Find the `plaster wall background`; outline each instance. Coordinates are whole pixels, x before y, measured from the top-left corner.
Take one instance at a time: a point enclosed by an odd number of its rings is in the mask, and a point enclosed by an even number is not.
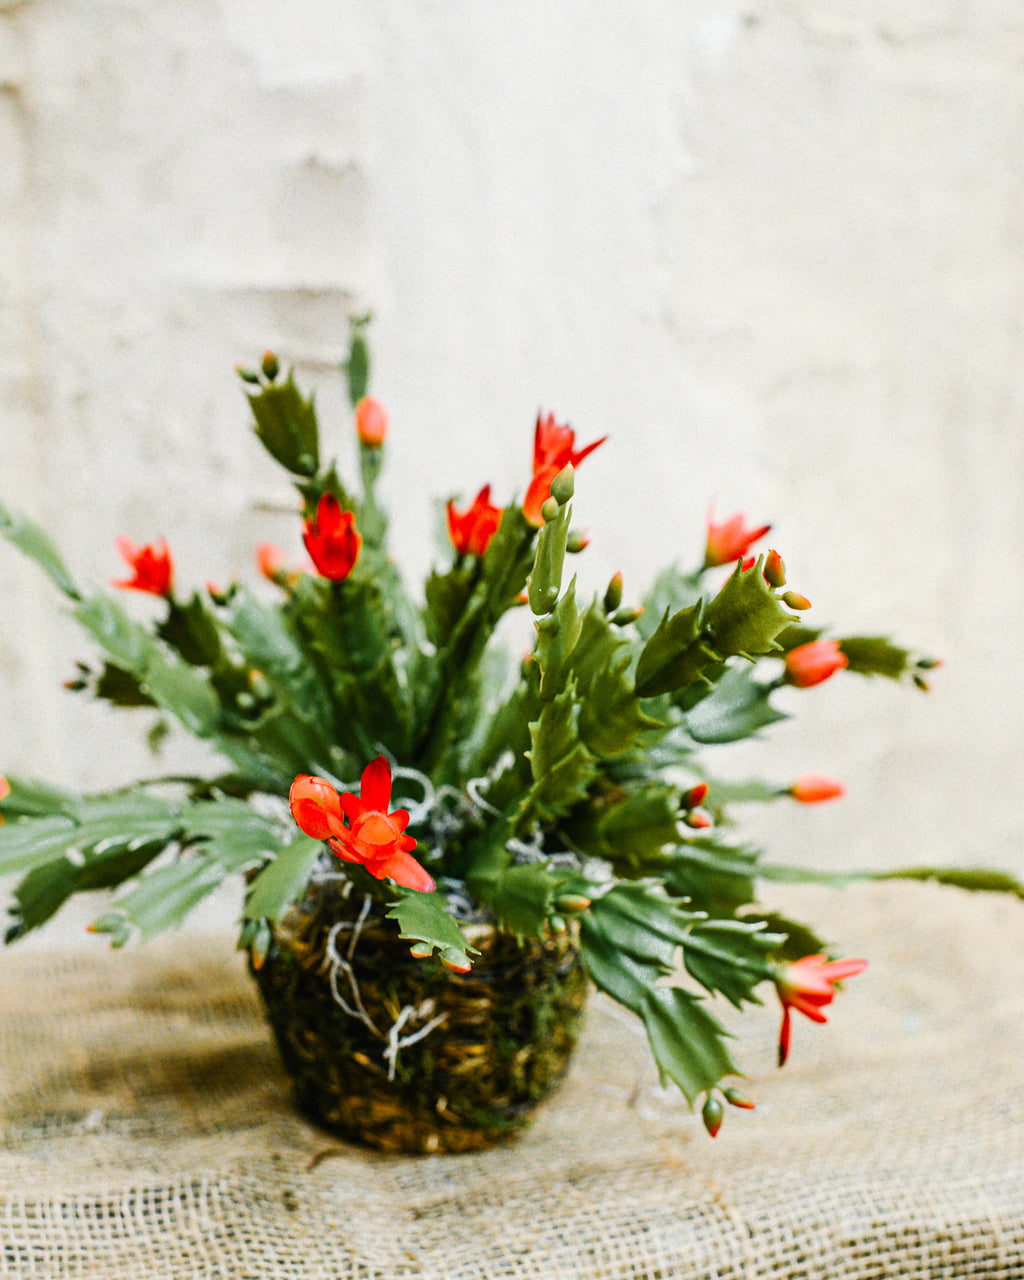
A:
[[[577,519],[594,541],[574,566],[595,590],[620,568],[635,599],[666,560],[698,558],[707,504],[771,521],[793,585],[816,602],[810,620],[852,631],[883,631],[945,658],[930,694],[846,678],[788,698],[801,717],[775,731],[768,773],[782,784],[811,769],[843,777],[850,793],[840,805],[752,810],[748,833],[788,860],[829,856],[838,867],[966,860],[1024,871],[1018,799],[1024,791],[1024,695],[1019,554],[1024,498],[1024,227],[1022,223],[1024,15],[1014,0],[874,0],[498,3],[494,0],[173,0],[0,0],[0,492],[55,533],[77,575],[102,582],[120,574],[112,539],[170,537],[183,588],[251,573],[254,543],[268,538],[300,551],[288,488],[252,438],[232,366],[272,346],[317,392],[325,434],[344,460],[351,446],[334,366],[344,351],[348,309],[374,309],[375,389],[393,412],[387,480],[396,542],[413,582],[429,565],[434,496],[471,495],[488,479],[502,501],[524,488],[538,406],[572,422],[584,440],[611,435],[578,475]],[[77,656],[90,656],[42,578],[5,545],[0,548],[0,768],[93,787],[197,761],[176,741],[154,767],[131,725],[61,690]],[[762,745],[723,753],[721,771],[742,776],[761,766]]]

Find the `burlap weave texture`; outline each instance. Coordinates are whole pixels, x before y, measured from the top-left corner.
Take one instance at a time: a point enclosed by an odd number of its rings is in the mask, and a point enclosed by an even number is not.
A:
[[[339,1144],[297,1116],[253,990],[228,937],[180,936],[131,953],[11,949],[0,957],[0,1277],[61,1279],[354,1280],[749,1280],[1024,1277],[1024,903],[925,886],[888,884],[843,892],[790,891],[787,904],[873,963],[833,1005],[827,1028],[797,1022],[791,1061],[781,1073],[772,1066],[778,1011],[773,1002],[752,1019],[722,1015],[737,1032],[736,1055],[752,1068],[744,1088],[760,1103],[754,1113],[730,1111],[714,1143],[673,1093],[661,1093],[638,1030],[607,1003],[597,999],[571,1076],[520,1143],[477,1156],[385,1158]]]

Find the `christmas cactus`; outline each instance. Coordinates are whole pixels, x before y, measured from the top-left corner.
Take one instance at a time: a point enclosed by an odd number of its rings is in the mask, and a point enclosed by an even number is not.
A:
[[[769,532],[738,517],[708,524],[706,546],[693,571],[665,567],[642,602],[625,603],[618,573],[600,598],[581,600],[567,564],[586,542],[571,526],[574,471],[603,440],[578,446],[573,430],[548,416],[536,423],[532,465],[517,500],[499,507],[485,484],[471,502],[446,505],[448,548],[419,593],[409,592],[388,550],[388,520],[375,492],[389,437],[386,410],[367,394],[369,364],[362,320],[355,322],[345,371],[358,435],[359,486],[324,459],[313,402],[269,353],[258,370],[240,369],[257,437],[297,487],[309,564],[291,566],[272,545],[257,549],[261,573],[274,584],[178,592],[168,543],[116,543],[131,573],[114,585],[162,598],[159,620],[151,627],[134,620],[113,594],[80,586],[46,534],[27,518],[0,505],[0,531],[45,571],[102,656],[70,684],[117,705],[176,720],[226,762],[216,776],[151,779],[88,796],[12,775],[0,781],[0,875],[18,873],[9,941],[46,922],[75,892],[116,890],[111,904],[91,927],[118,946],[177,925],[230,875],[245,877],[240,943],[259,965],[274,923],[317,877],[344,877],[385,906],[397,933],[422,962],[468,971],[475,952],[461,925],[470,903],[489,911],[503,931],[523,938],[576,930],[586,971],[596,987],[642,1019],[662,1080],[675,1082],[716,1133],[725,1103],[752,1105],[727,1080],[739,1073],[722,1026],[696,987],[741,1009],[774,991],[783,1009],[780,1059],[788,1050],[791,1009],[820,1022],[839,982],[859,973],[864,961],[828,957],[814,932],[760,905],[758,882],[789,875],[729,836],[728,808],[744,800],[821,801],[842,793],[837,782],[812,775],[790,784],[716,782],[707,764],[715,746],[759,734],[784,717],[772,697],[783,684],[805,689],[842,671],[924,683],[932,662],[878,637],[826,637],[802,620],[808,601],[789,587],[780,555],[750,551]],[[514,609],[533,614],[532,650],[510,659],[494,633]],[[691,980],[685,987],[665,979],[682,968]]]

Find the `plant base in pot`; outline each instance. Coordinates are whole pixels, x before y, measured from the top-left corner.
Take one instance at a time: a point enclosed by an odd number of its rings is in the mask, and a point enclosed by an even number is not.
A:
[[[436,958],[416,959],[383,912],[386,908],[341,879],[313,882],[303,899],[273,928],[271,945],[260,967],[251,966],[287,1069],[295,1081],[300,1106],[315,1121],[345,1139],[390,1152],[462,1152],[482,1149],[510,1139],[527,1125],[534,1110],[563,1077],[578,1036],[588,990],[573,931],[520,943],[480,914],[463,925],[466,936],[479,952],[469,973],[451,973]]]

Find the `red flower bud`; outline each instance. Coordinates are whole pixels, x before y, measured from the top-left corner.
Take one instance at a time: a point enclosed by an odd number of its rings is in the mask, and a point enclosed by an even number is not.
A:
[[[721,1127],[724,1111],[721,1101],[713,1095],[709,1095],[702,1108],[702,1121],[711,1138],[715,1138]]]
[[[811,608],[811,603],[808,598],[799,593],[792,591],[787,591],[782,595],[782,600],[788,607],[797,611],[803,611]]]
[[[685,792],[681,798],[681,807],[685,810],[693,809],[702,804],[708,794],[709,788],[708,783],[700,783],[695,785]]]
[[[724,1090],[724,1095],[727,1102],[731,1105],[738,1108],[751,1110],[755,1109],[755,1103],[740,1091],[733,1087],[729,1087]]]
[[[763,575],[770,586],[777,589],[783,587],[786,583],[784,563],[779,553],[775,550],[770,550],[766,558],[763,570]]]
[[[808,688],[823,682],[848,665],[848,659],[841,650],[838,640],[817,640],[799,646],[789,651],[785,660],[784,682],[799,688]]]
[[[362,445],[376,449],[384,444],[387,434],[389,422],[387,410],[381,401],[368,396],[359,401],[355,409],[355,420],[358,437]]]
[[[788,794],[801,803],[808,804],[818,803],[845,796],[845,788],[840,782],[828,776],[815,774],[801,775],[788,790]]]

